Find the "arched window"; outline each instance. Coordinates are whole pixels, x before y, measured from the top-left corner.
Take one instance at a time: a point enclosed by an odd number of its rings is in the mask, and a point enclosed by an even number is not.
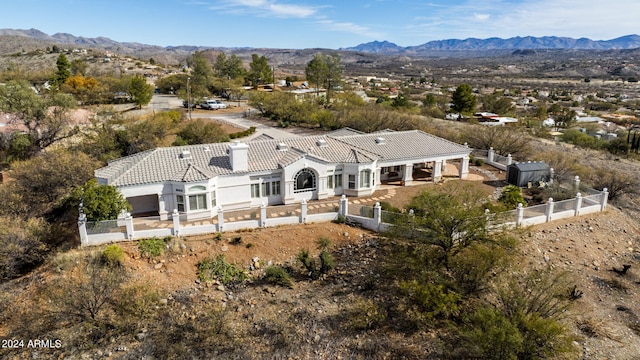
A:
[[[316,176],[314,171],[305,168],[301,170],[295,175],[294,180],[294,193],[312,191],[316,191]]]

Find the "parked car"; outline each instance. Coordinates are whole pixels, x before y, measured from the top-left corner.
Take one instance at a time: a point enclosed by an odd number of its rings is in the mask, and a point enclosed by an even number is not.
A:
[[[188,103],[185,99],[183,102],[183,106],[186,108],[190,107],[188,105]],[[195,103],[191,103],[190,106],[192,108],[196,108],[197,104]]]
[[[198,105],[203,109],[214,110],[227,108],[227,105],[218,100],[206,100],[202,102]]]

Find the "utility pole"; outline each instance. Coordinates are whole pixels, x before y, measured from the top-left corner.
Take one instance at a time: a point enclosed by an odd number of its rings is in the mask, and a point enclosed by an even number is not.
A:
[[[190,121],[192,120],[191,115],[191,108],[192,104],[191,103],[190,84],[190,77],[188,77],[187,80],[187,98],[188,96],[187,102],[188,114],[188,118]]]

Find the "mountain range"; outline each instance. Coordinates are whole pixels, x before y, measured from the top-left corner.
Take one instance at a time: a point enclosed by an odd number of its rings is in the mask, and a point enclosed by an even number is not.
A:
[[[375,41],[358,45],[354,47],[345,48],[340,50],[347,50],[371,53],[415,55],[427,51],[447,50],[451,51],[462,50],[512,50],[535,49],[561,49],[584,50],[607,50],[640,48],[640,35],[627,35],[609,40],[593,40],[586,38],[577,39],[566,37],[547,36],[543,37],[514,37],[506,39],[496,38],[481,39],[471,38],[461,40],[455,39],[432,41],[415,46],[402,47],[387,41]]]
[[[575,38],[550,36],[540,37],[525,36],[505,39],[497,38],[480,39],[472,38],[461,40],[455,39],[432,41],[420,45],[403,47],[387,41],[375,41],[362,44],[352,47],[337,49],[346,52],[357,52],[381,55],[422,56],[428,56],[443,52],[470,51],[521,50],[555,49],[574,50],[602,50],[631,49],[640,48],[640,35],[627,35],[609,40],[593,40],[585,38],[573,39]],[[22,30],[18,29],[0,29],[0,37],[7,39],[24,39],[24,42],[32,42],[52,44],[71,45],[108,49],[126,54],[147,54],[162,53],[170,55],[186,56],[195,51],[208,49],[212,47],[193,46],[189,45],[164,47],[133,42],[118,42],[105,37],[90,38],[63,33],[49,35],[37,29]],[[242,50],[249,51],[253,49],[245,48],[234,48],[229,50]],[[8,51],[18,51],[15,49],[4,49],[5,54]],[[24,43],[15,45],[24,49]],[[8,45],[9,41],[3,41],[4,45]]]

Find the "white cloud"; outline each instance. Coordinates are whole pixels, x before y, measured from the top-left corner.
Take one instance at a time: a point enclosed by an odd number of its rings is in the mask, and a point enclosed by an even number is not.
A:
[[[349,22],[338,22],[331,20],[326,19],[322,20],[318,20],[317,23],[321,25],[326,29],[330,31],[346,32],[369,37],[372,38],[378,38],[382,36],[382,34],[376,32],[367,27],[362,26]]]
[[[456,5],[449,5],[442,7],[443,3],[425,3],[425,13],[415,17],[413,22],[406,25],[404,38],[417,38],[421,41],[456,38],[461,39],[472,37],[480,38],[499,37],[505,38],[517,36],[548,36],[587,37],[595,40],[610,39],[616,37],[639,32],[637,17],[640,12],[640,1],[616,0],[479,0],[466,0]],[[470,13],[475,21],[469,21]]]
[[[317,7],[285,4],[270,0],[226,0],[223,5],[209,7],[213,10],[220,10],[235,13],[249,12],[263,16],[272,16],[290,18],[305,18],[314,15],[317,11]]]

